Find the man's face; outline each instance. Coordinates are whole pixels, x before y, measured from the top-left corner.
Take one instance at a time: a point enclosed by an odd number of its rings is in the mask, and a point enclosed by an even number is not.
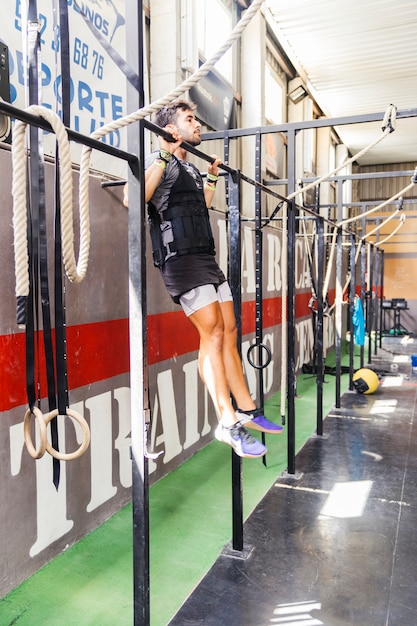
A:
[[[201,129],[201,124],[196,119],[193,112],[190,110],[183,110],[179,109],[177,112],[175,124],[183,140],[194,146],[200,145],[201,141],[200,133]]]

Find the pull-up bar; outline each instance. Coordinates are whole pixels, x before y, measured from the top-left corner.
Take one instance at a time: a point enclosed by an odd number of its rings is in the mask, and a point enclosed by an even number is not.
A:
[[[138,159],[136,155],[130,153],[114,147],[110,145],[73,130],[69,127],[65,127],[69,139],[77,143],[84,145],[128,162],[132,164],[137,163]],[[16,119],[20,120],[28,124],[42,129],[48,132],[55,133],[50,123],[44,119],[38,116],[16,107],[0,99],[0,110],[10,117]]]

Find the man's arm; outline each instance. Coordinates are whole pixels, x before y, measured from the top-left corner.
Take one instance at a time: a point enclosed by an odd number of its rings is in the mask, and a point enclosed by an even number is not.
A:
[[[160,183],[163,176],[166,168],[166,164],[160,164],[161,159],[157,157],[152,163],[145,171],[145,200],[147,204],[154,194],[156,189]]]
[[[211,175],[212,179],[207,178],[204,185],[204,192],[205,200],[207,208],[210,208],[215,192],[217,182],[218,172],[219,170],[218,165],[222,162],[220,158],[216,155],[211,155],[215,159],[214,163],[209,163],[207,170],[208,174]]]
[[[175,151],[182,144],[182,139],[179,134],[177,129],[174,125],[170,124],[165,127],[165,130],[169,132],[176,141],[174,142],[168,142],[160,135],[158,139],[160,148],[160,153],[149,167],[145,170],[145,201],[148,202],[152,197],[156,189],[160,183],[167,165]]]

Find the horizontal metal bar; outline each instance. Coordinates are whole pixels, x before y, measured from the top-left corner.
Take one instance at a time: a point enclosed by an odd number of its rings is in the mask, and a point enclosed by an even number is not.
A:
[[[263,190],[270,195],[283,201],[287,200],[285,197],[275,192],[273,192],[261,183],[252,179],[236,169],[224,163],[220,163],[219,168],[231,174],[236,179],[237,175],[242,180],[254,186]],[[196,147],[185,141],[181,143],[181,147],[202,159],[213,164],[214,158],[197,149]],[[173,138],[171,134],[160,127],[144,119],[144,126],[156,134],[162,136],[168,141],[173,142]]]
[[[283,124],[249,128],[243,129],[229,129],[225,131],[216,131],[202,134],[201,137],[204,141],[208,140],[221,139],[225,137],[233,138],[259,134],[266,134],[278,132],[298,131],[308,129],[339,126],[353,124],[383,121],[386,112],[380,112],[378,113],[366,114],[334,118],[321,118],[314,120],[302,121]],[[396,119],[400,119],[412,117],[417,117],[417,108],[411,109],[400,110],[396,112]]]
[[[325,182],[335,182],[349,180],[375,179],[384,178],[391,178],[411,176],[415,175],[415,170],[407,170],[403,171],[372,172],[359,173],[347,175],[338,175],[330,176]],[[267,186],[279,186],[288,184],[288,179],[278,179],[276,180],[264,180],[263,184]],[[305,177],[307,178],[297,179],[298,182],[307,184],[315,181],[319,177]]]
[[[130,163],[136,163],[138,160],[137,156],[109,145],[66,127],[69,139],[75,142],[89,147],[126,161]],[[12,118],[21,120],[26,123],[52,133],[54,132],[50,124],[46,120],[14,106],[0,99],[0,111]]]
[[[108,181],[103,181],[101,182],[101,186],[102,188],[120,186],[124,186],[127,182],[127,180],[106,180]]]

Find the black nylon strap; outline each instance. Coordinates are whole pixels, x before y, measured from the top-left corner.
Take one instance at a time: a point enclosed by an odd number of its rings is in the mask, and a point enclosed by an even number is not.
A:
[[[58,410],[61,415],[66,414],[66,409],[69,404],[68,395],[67,361],[66,342],[66,319],[64,286],[62,262],[61,217],[59,159],[57,148],[55,160],[55,226],[54,230],[55,250],[55,260],[54,264],[55,278],[55,318],[56,340],[56,352],[55,356]],[[62,91],[62,120],[65,126],[70,127],[70,79],[68,8],[68,0],[59,0],[60,32],[61,87]]]
[[[39,289],[41,297],[44,342],[48,395],[48,405],[50,411],[56,409],[55,378],[52,343],[47,262],[46,217],[45,179],[43,157],[43,148],[39,128],[30,126],[30,168],[31,178],[30,187],[32,227],[32,274],[33,278],[32,299],[33,320],[37,319],[37,324],[30,329],[27,344],[32,343],[27,352],[27,381],[29,406],[32,410],[35,401],[41,399],[40,380],[36,394],[35,385],[35,362],[37,357],[39,375],[40,348],[39,341],[39,321],[37,317],[39,308]],[[28,39],[29,73],[29,104],[39,104],[39,70],[38,66],[40,46],[40,34],[38,28],[36,38],[34,34],[38,21],[37,4],[36,0],[29,0],[28,11],[28,20],[30,32]],[[57,420],[51,420],[51,443],[54,448],[58,450],[58,435]],[[60,478],[60,462],[53,457],[53,484],[58,489]],[[36,355],[34,347],[35,336],[37,346]]]

